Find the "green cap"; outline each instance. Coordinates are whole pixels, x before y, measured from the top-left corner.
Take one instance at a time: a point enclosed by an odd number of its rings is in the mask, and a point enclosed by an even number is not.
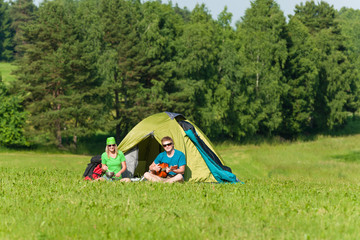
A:
[[[114,137],[108,137],[106,143],[107,145],[116,144],[116,142]]]

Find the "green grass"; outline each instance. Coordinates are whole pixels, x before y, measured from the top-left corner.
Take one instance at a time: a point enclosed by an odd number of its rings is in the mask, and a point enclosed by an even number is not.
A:
[[[360,202],[359,198],[360,186],[360,135],[338,137],[320,137],[314,141],[277,144],[245,145],[246,146],[226,145],[217,146],[226,163],[245,184],[198,184],[190,183],[169,185],[145,182],[133,183],[86,182],[81,180],[81,176],[91,156],[63,154],[44,154],[26,151],[0,152],[0,177],[1,181],[0,198],[0,239],[360,239]]]
[[[16,80],[16,77],[13,75],[11,75],[11,72],[16,69],[16,66],[10,63],[4,62],[0,62],[0,74],[2,77],[3,82],[8,83],[6,82],[11,82]]]

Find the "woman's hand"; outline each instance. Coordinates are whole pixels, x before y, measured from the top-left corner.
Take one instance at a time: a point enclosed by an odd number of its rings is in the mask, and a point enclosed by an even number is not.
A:
[[[108,169],[107,165],[103,164],[102,165],[102,169],[104,172],[108,170]]]
[[[118,178],[121,176],[121,172],[120,171],[114,176]]]

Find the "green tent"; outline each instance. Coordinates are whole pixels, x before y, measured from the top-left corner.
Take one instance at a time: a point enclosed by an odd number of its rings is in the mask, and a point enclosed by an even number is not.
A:
[[[223,165],[223,161],[218,153],[216,153],[208,138],[203,134],[201,130],[192,123],[184,118],[181,114],[167,112],[163,112],[147,117],[139,123],[127,134],[117,148],[125,154],[127,165],[127,170],[122,176],[131,177],[141,176],[148,170],[149,166],[154,160],[159,153],[163,151],[161,144],[161,139],[166,136],[170,136],[174,140],[175,148],[181,151],[185,154],[187,163],[186,169],[184,177],[186,181],[207,182],[235,182],[236,177],[231,173],[231,169]],[[223,172],[231,177],[222,178]]]

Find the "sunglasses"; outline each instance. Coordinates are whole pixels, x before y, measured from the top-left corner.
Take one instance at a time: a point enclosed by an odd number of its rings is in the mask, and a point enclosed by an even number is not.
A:
[[[108,147],[112,147],[111,146],[115,147],[117,145],[115,144],[110,144],[112,145],[108,145]]]
[[[162,145],[163,147],[170,146],[174,143],[167,143],[169,144],[164,144]]]

